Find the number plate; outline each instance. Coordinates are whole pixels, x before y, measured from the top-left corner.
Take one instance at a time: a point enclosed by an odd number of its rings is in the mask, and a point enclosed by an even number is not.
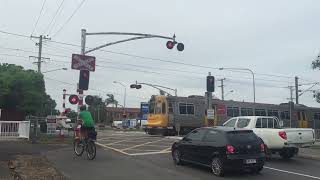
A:
[[[256,163],[256,159],[248,159],[244,161],[246,162],[244,163],[248,164],[252,164]]]

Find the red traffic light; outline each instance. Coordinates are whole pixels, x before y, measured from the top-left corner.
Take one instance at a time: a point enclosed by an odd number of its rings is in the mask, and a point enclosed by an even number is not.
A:
[[[172,49],[174,46],[175,45],[173,41],[167,41],[166,46],[168,49]]]
[[[77,95],[70,95],[69,98],[69,102],[72,104],[77,104],[79,101],[79,99]]]

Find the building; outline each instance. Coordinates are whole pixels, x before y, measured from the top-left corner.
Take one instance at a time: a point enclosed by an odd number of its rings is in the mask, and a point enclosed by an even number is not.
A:
[[[124,108],[108,107],[106,107],[106,110],[107,118],[113,120],[111,121],[116,121],[124,119],[123,116],[124,112]],[[126,115],[126,119],[139,119],[140,117],[140,108],[125,108]]]

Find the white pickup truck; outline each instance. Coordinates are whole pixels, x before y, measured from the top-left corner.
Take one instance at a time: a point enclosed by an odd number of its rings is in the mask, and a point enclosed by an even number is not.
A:
[[[276,117],[264,116],[241,116],[239,117],[235,117],[230,119],[223,124],[223,126],[249,129],[253,130],[256,135],[260,137],[264,142],[266,146],[266,150],[267,154],[271,156],[271,154],[279,153],[281,157],[285,159],[291,159],[294,155],[298,153],[300,147],[305,147],[312,146],[315,142],[315,133],[313,129],[305,128],[290,128],[282,129],[278,119]]]

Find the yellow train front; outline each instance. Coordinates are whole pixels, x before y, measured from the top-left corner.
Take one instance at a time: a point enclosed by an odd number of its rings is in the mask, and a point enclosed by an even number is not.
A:
[[[149,104],[149,112],[148,116],[147,123],[144,128],[147,133],[152,135],[155,134],[167,135],[184,134],[198,127],[206,126],[207,122],[205,118],[205,101],[204,97],[200,96],[179,97],[175,96],[167,96],[155,95],[151,97]]]

